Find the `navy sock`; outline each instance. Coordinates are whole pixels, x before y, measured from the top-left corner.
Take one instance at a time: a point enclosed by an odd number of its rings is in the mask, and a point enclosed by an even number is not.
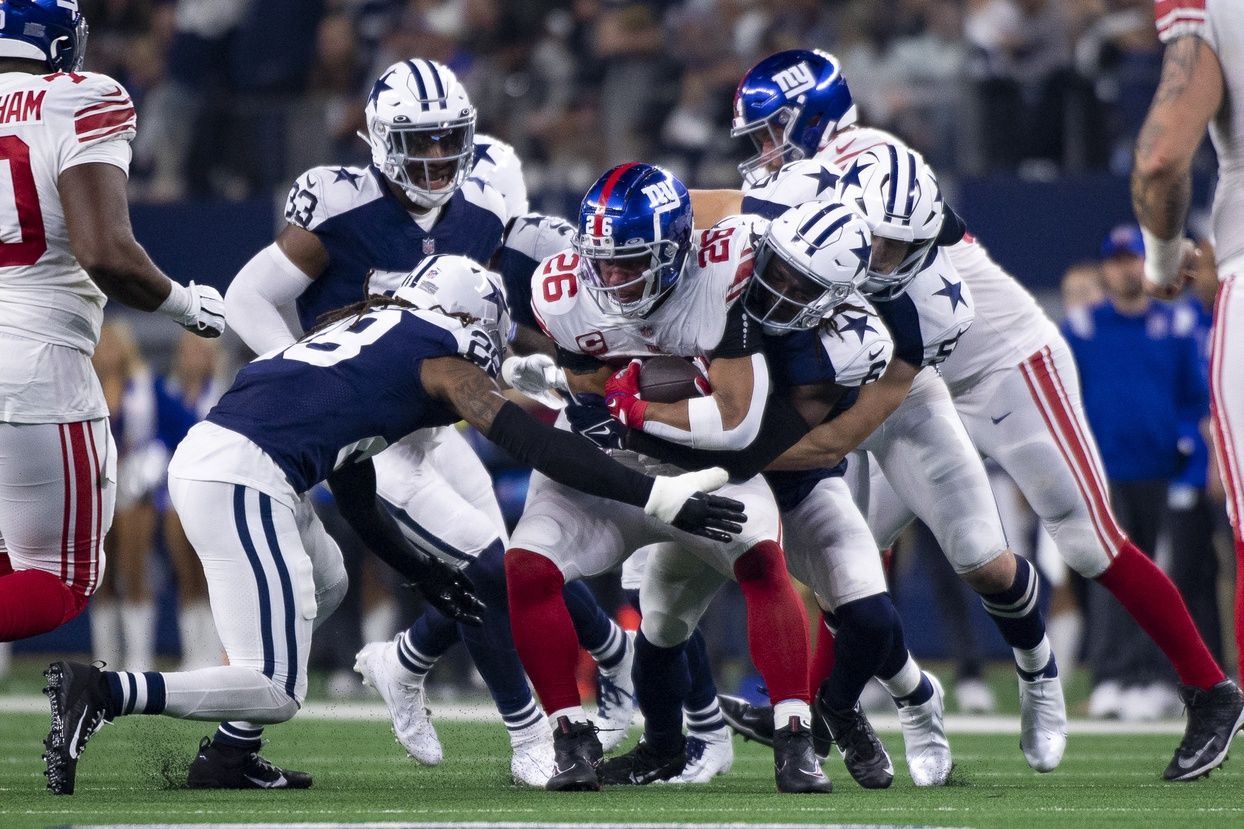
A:
[[[248,723],[244,724],[236,722],[221,722],[213,738],[213,743],[239,749],[255,751],[261,749],[263,728],[254,726]]]
[[[563,596],[578,638],[583,648],[591,652],[600,667],[606,671],[618,666],[625,653],[624,633],[618,625],[611,620],[587,585],[577,580],[566,584],[563,590]]]
[[[856,704],[863,689],[892,651],[894,631],[902,625],[888,593],[881,593],[840,606],[835,613],[838,624],[833,668],[826,682],[824,699],[831,710],[844,710],[852,708]]]
[[[904,697],[892,697],[899,708],[903,708],[920,705],[927,701],[932,697],[934,689],[927,675],[922,675],[920,683],[914,692]]]
[[[109,717],[132,714],[163,714],[165,706],[165,684],[163,676],[157,672],[146,672],[140,673],[103,671],[109,692]]]
[[[705,640],[698,627],[688,641],[685,650],[685,657],[691,682],[690,690],[686,700],[687,710],[700,711],[716,702],[718,690],[713,677]]]
[[[635,681],[637,701],[645,719],[644,739],[651,748],[662,755],[672,755],[684,749],[684,738],[682,733],[683,709],[691,684],[684,660],[685,645],[668,648],[661,648],[649,642],[641,631],[636,638],[636,649],[633,676]]]
[[[982,603],[1010,647],[1025,649],[1035,647],[1045,635],[1044,623],[1040,613],[1038,597],[1038,582],[1035,570],[1026,559],[1016,556],[1016,572],[1011,586],[1005,590],[995,593],[981,595]]]

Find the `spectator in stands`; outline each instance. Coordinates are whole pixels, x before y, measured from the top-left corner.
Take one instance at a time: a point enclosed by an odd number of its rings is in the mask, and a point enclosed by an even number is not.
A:
[[[1064,273],[1060,286],[1064,315],[1070,315],[1073,310],[1088,308],[1097,304],[1106,299],[1102,283],[1102,274],[1100,265],[1095,261],[1083,261],[1074,265]]]
[[[1164,526],[1169,485],[1185,468],[1191,451],[1188,442],[1208,412],[1208,388],[1195,335],[1195,316],[1187,307],[1153,302],[1143,290],[1143,243],[1136,225],[1117,226],[1102,244],[1105,301],[1072,311],[1062,326],[1080,371],[1086,414],[1101,451],[1112,500],[1120,524],[1140,549],[1152,555]],[[1089,714],[1139,720],[1156,719],[1179,710],[1167,664],[1151,641],[1129,619],[1124,610],[1096,585],[1088,586],[1089,629],[1093,631],[1089,656],[1095,684]]]

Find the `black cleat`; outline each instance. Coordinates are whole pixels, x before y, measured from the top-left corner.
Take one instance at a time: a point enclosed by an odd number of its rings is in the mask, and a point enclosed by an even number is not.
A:
[[[312,776],[305,772],[281,769],[260,756],[256,751],[214,743],[205,736],[200,743],[198,754],[190,766],[187,779],[187,787],[193,789],[308,789],[312,784]]]
[[[594,724],[572,722],[566,717],[559,717],[553,733],[555,757],[554,772],[544,788],[551,791],[598,791],[601,785],[597,770],[603,758],[603,752]]]
[[[776,783],[779,791],[785,793],[830,793],[833,785],[816,760],[810,731],[801,724],[798,717],[791,717],[788,725],[775,731],[773,745]]]
[[[830,755],[835,741],[828,722],[829,707],[823,703],[822,695],[818,692],[813,698],[811,705],[811,729],[814,751],[819,762],[824,763]]]
[[[656,753],[642,738],[637,746],[631,751],[603,762],[599,769],[599,781],[605,785],[645,785],[674,778],[681,774],[686,765],[686,752],[685,745],[680,747],[676,753],[667,756]]]
[[[1207,690],[1198,689],[1191,686],[1181,686],[1180,693],[1187,709],[1187,724],[1184,736],[1163,776],[1166,781],[1190,781],[1207,775],[1225,761],[1233,737],[1244,725],[1244,696],[1233,681],[1225,680]]]
[[[102,673],[96,666],[67,661],[59,661],[50,664],[44,673],[48,685],[42,690],[49,697],[51,713],[51,729],[44,741],[47,787],[53,794],[74,794],[77,762],[90,737],[111,720],[109,691]]]
[[[838,747],[848,771],[858,784],[867,789],[884,789],[892,785],[894,774],[893,765],[885,748],[857,703],[854,708],[844,711],[830,711],[827,706],[813,704],[813,731],[815,736],[816,720],[820,720],[832,735],[833,741]]]
[[[739,697],[727,695],[718,695],[718,702],[724,719],[729,726],[748,741],[754,741],[766,746],[772,747],[774,742],[774,718],[772,706],[756,706]]]

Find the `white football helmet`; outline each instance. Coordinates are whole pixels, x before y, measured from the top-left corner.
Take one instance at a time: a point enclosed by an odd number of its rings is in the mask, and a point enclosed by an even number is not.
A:
[[[791,208],[772,221],[756,249],[754,269],[745,299],[745,311],[769,333],[778,334],[814,328],[857,290],[864,280],[873,237],[866,222],[851,208],[834,202],[812,201]]]
[[[445,203],[464,183],[472,168],[476,113],[463,86],[451,70],[439,63],[423,59],[410,59],[393,64],[381,75],[372,88],[365,110],[367,132],[358,134],[371,146],[373,163],[420,208],[432,208]]]
[[[513,325],[502,278],[467,257],[458,255],[435,255],[424,260],[402,280],[392,295],[418,309],[457,319],[470,334],[464,355],[496,377],[504,348],[513,336]]]
[[[861,289],[868,297],[885,301],[901,295],[923,266],[938,237],[944,218],[944,205],[939,186],[933,172],[917,152],[891,144],[884,144],[865,151],[853,160],[838,182],[835,199],[851,206],[864,217],[873,235],[867,278]]]

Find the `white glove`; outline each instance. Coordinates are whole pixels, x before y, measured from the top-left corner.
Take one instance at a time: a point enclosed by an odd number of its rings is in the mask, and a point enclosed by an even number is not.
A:
[[[170,317],[180,325],[196,335],[207,338],[219,337],[225,329],[225,309],[223,297],[215,288],[207,285],[197,285],[192,281],[185,287],[173,281],[169,296],[156,310]]]
[[[536,353],[524,357],[512,356],[504,361],[501,368],[502,379],[511,387],[528,397],[550,408],[559,409],[566,407],[566,402],[555,390],[565,387],[564,374],[551,358],[544,354]]]
[[[714,467],[709,469],[686,473],[676,476],[657,476],[648,500],[644,508],[645,513],[667,524],[672,524],[688,500],[699,491],[707,493],[718,489],[727,483],[729,477],[727,471],[719,467]]]

